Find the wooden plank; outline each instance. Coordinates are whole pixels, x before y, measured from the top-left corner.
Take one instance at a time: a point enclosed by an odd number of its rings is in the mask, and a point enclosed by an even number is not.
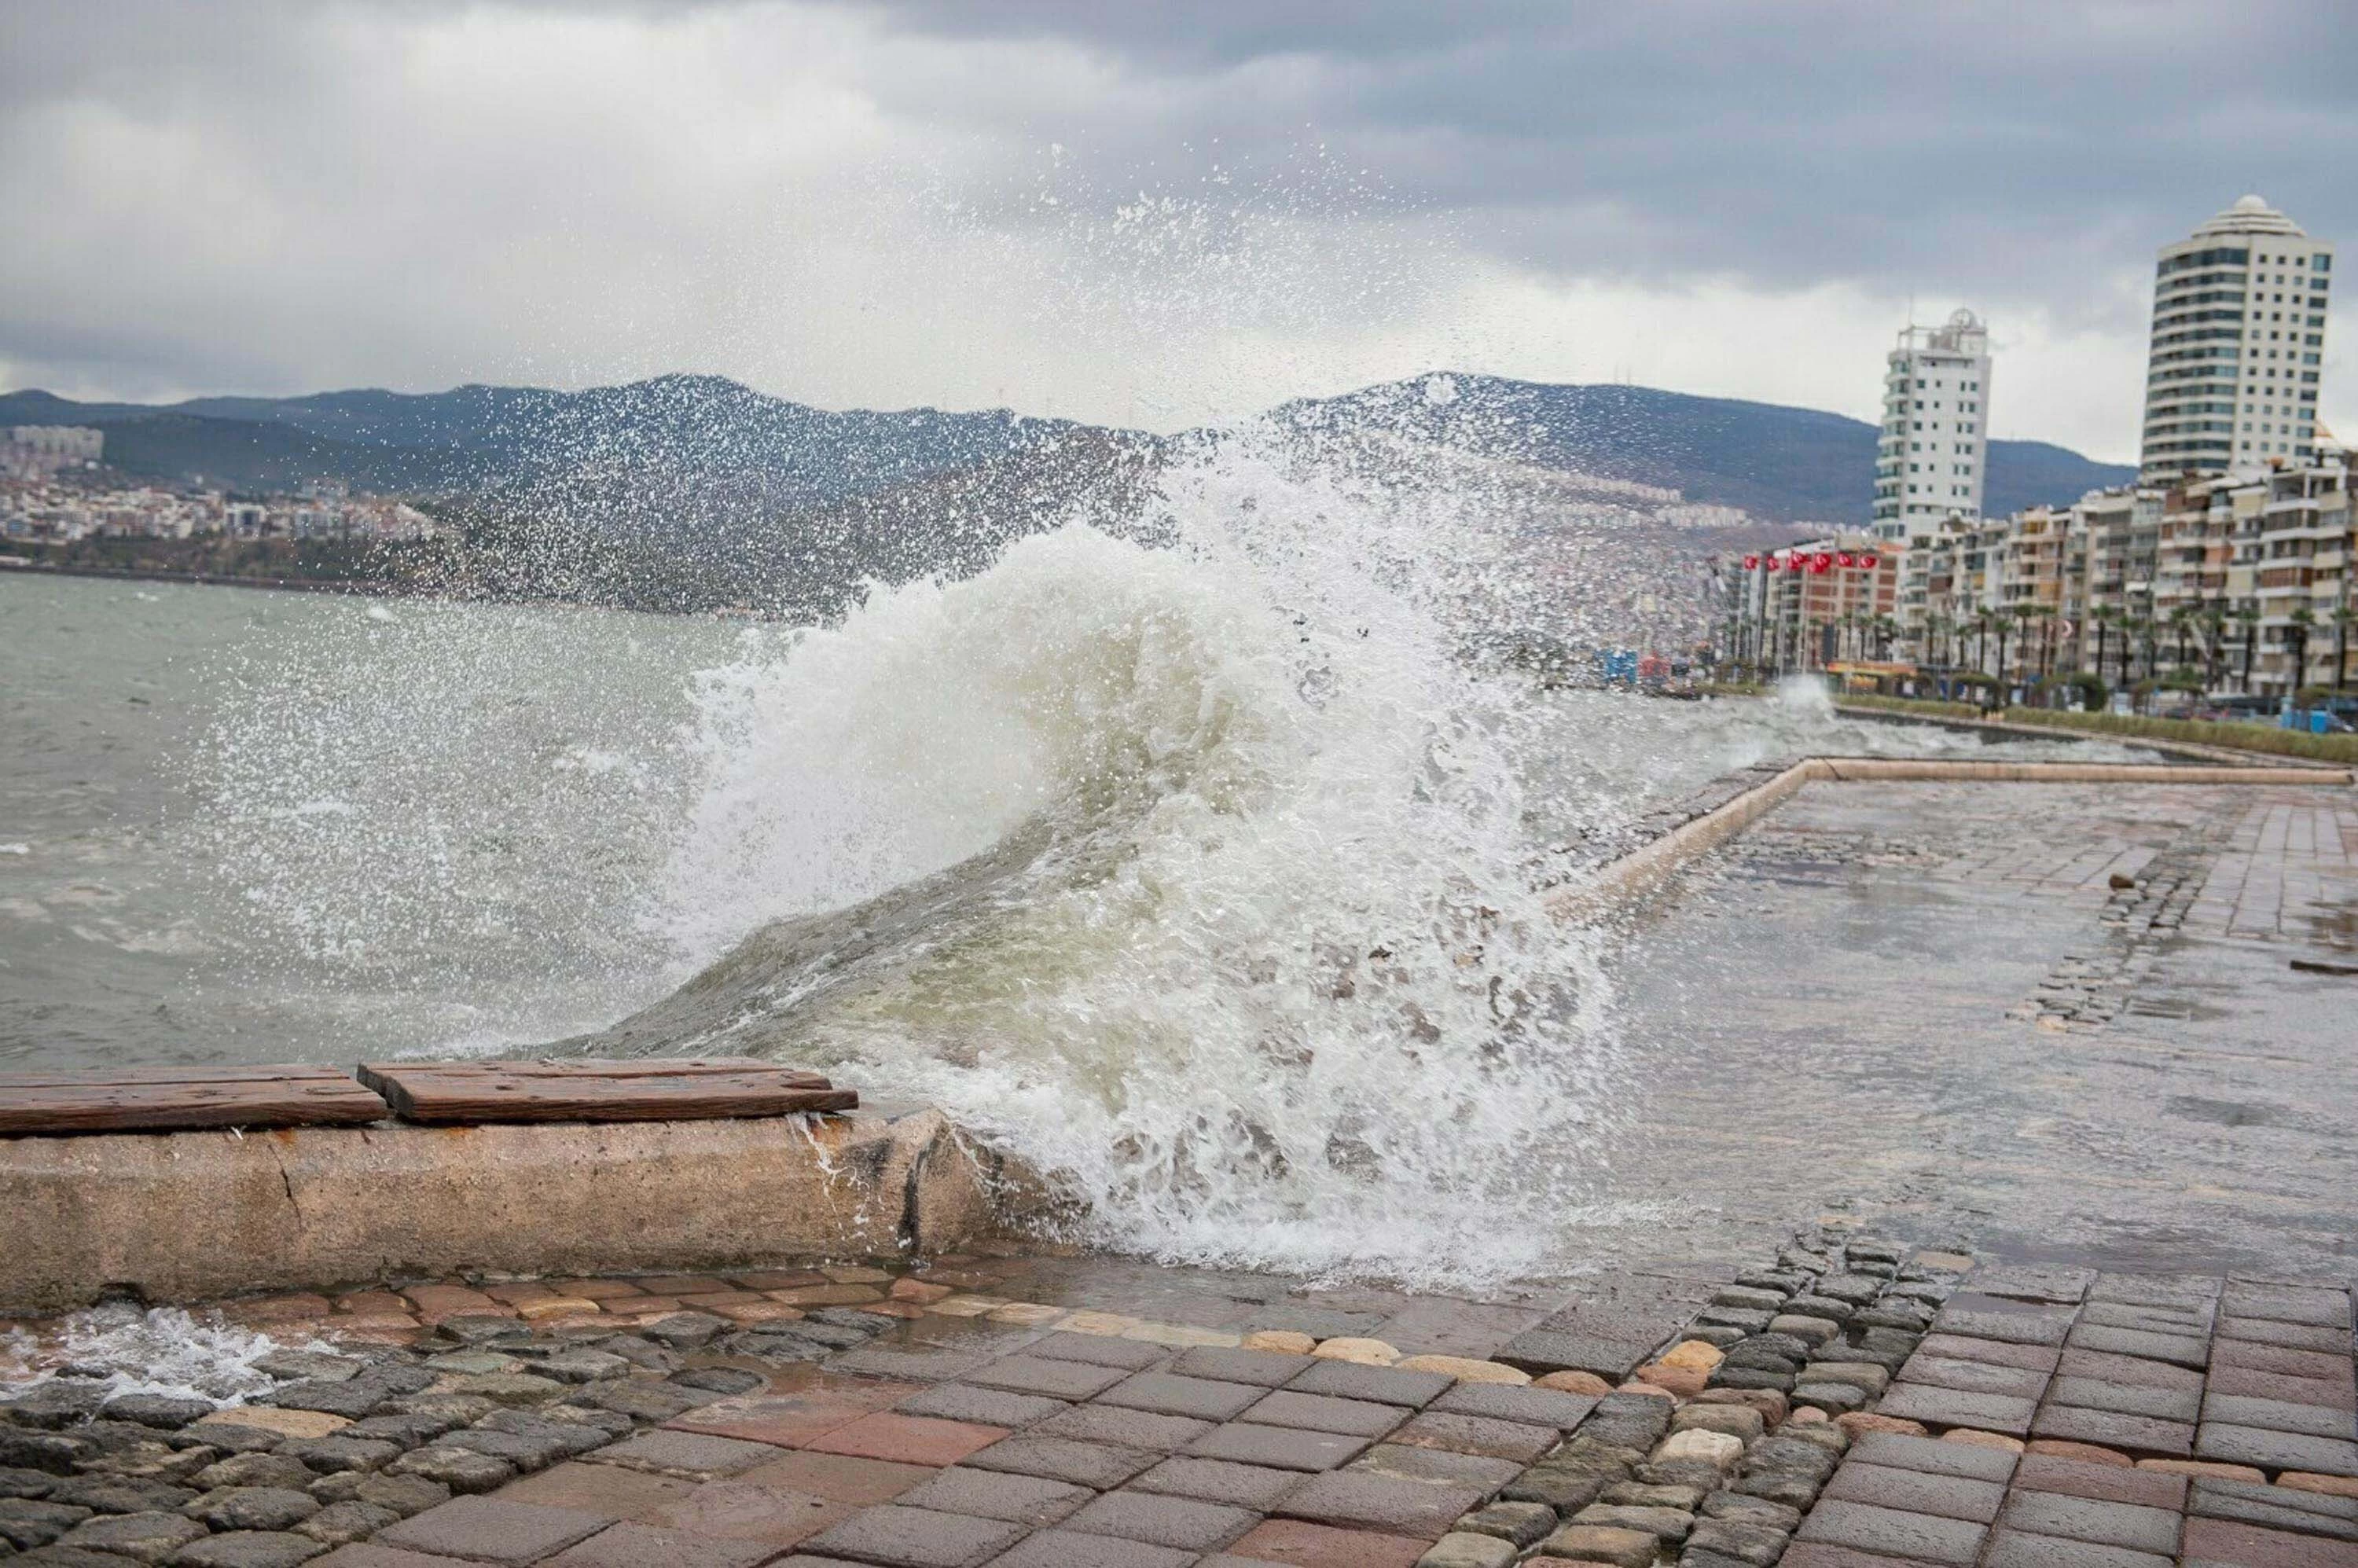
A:
[[[771,1117],[800,1112],[849,1110],[858,1108],[857,1091],[835,1089],[819,1075],[744,1058],[730,1059],[432,1063],[412,1062],[362,1064],[358,1075],[407,1120],[438,1123],[504,1121],[702,1119]]]
[[[152,1068],[74,1074],[54,1071],[0,1075],[0,1135],[44,1135],[112,1131],[160,1131],[209,1129],[358,1124],[384,1119],[390,1109],[378,1095],[335,1069],[307,1064],[250,1067]]]

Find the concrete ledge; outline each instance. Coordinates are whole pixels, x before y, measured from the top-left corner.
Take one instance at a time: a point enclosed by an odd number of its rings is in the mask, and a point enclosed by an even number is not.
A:
[[[1965,781],[2059,783],[2130,783],[2222,785],[2346,785],[2353,781],[2350,770],[2312,764],[2300,766],[2168,764],[1883,758],[1825,758],[1810,760],[1823,770],[1817,776],[1843,782],[1889,781]]]
[[[1552,894],[1547,906],[1558,918],[1580,918],[1645,896],[1658,890],[1689,862],[1745,829],[1808,782],[1937,782],[2165,784],[2247,786],[2264,785],[2349,786],[2353,781],[2353,770],[2313,763],[2295,766],[2113,763],[1932,759],[1811,757],[1801,760],[1761,784],[1595,871],[1590,877]]]
[[[724,1120],[292,1129],[238,1136],[223,1131],[0,1139],[0,1214],[5,1214],[7,1245],[0,1256],[0,1313],[68,1310],[128,1288],[153,1301],[196,1300],[249,1292],[489,1271],[526,1275],[707,1269],[813,1255],[855,1257],[944,1249],[992,1228],[986,1171],[935,1110],[907,1114]]]

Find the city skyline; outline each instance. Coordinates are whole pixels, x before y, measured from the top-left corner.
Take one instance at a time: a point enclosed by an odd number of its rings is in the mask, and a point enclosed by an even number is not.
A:
[[[1962,304],[1988,317],[2012,378],[1991,428],[2125,461],[2136,457],[2155,245],[2253,189],[2331,238],[2358,205],[2342,174],[2352,45],[2326,6],[2278,3],[2234,17],[2061,6],[1997,38],[1971,19],[1819,5],[1769,18],[1701,2],[1594,17],[1499,3],[1435,19],[1404,5],[1283,14],[1208,4],[1144,20],[1055,7],[520,5],[238,0],[197,16],[156,4],[78,8],[44,0],[9,11],[0,120],[16,149],[0,197],[39,218],[0,242],[0,384],[124,399],[484,382],[573,386],[704,370],[818,406],[997,406],[1160,430],[1442,367],[1553,382],[1628,382],[1879,416],[1861,371],[1903,320],[1936,322]],[[2277,41],[2271,72],[2222,79],[2206,63],[2261,35]],[[1896,155],[1921,179],[1905,209],[1862,198]],[[2327,362],[2325,422],[2358,427],[2353,405]],[[2082,106],[2068,124],[2021,111],[2052,93]]]

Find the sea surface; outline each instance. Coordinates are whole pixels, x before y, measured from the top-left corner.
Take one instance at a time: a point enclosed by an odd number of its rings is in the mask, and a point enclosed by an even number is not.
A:
[[[875,1097],[930,1101],[1054,1177],[1074,1202],[1078,1238],[1164,1258],[1437,1280],[1531,1271],[1567,1225],[1628,1210],[1597,1152],[1647,1077],[1625,1034],[1617,935],[1552,918],[1544,892],[1575,847],[1735,766],[1800,752],[1986,751],[1974,737],[1839,719],[1813,689],[1777,702],[1678,702],[1541,686],[1466,657],[1466,580],[1486,542],[1451,519],[1229,466],[1174,493],[1171,535],[1153,548],[1076,524],[1022,541],[975,579],[878,588],[838,625],[808,629],[612,612],[0,575],[0,1069],[535,1051],[756,1054],[823,1066]]]

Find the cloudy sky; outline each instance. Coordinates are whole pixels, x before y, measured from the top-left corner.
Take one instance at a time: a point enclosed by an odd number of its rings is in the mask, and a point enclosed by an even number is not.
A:
[[[1163,428],[1444,365],[1552,381],[1618,381],[1874,414],[1882,354],[1898,326],[1971,305],[1995,325],[1994,432],[2134,457],[2153,248],[2252,189],[2322,235],[2358,243],[2358,32],[2333,3],[1888,4],[1368,0],[927,0],[871,4],[663,0],[5,0],[0,27],[0,385],[132,398],[489,381],[582,385],[685,368],[827,406],[993,406]],[[2331,329],[2324,417],[2358,436],[2358,318],[2342,297]]]

